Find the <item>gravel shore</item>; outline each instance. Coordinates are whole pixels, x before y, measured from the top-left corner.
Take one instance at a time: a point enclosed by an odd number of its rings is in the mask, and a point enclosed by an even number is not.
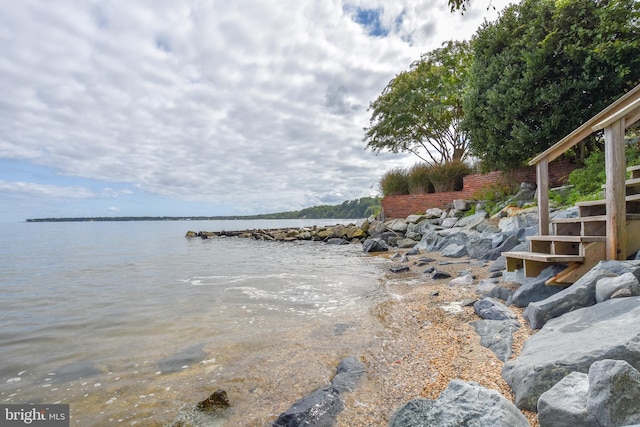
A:
[[[212,387],[226,389],[233,407],[223,424],[261,427],[268,426],[297,400],[316,389],[331,383],[338,362],[349,355],[359,358],[368,369],[355,392],[342,394],[346,408],[337,417],[336,427],[387,426],[390,418],[401,405],[416,397],[437,398],[452,378],[473,381],[485,387],[496,390],[513,402],[512,390],[501,378],[502,362],[488,349],[480,345],[480,337],[469,323],[480,319],[471,306],[463,306],[462,301],[477,299],[476,289],[479,282],[489,277],[489,262],[483,264],[468,258],[444,258],[438,253],[421,252],[403,263],[395,259],[387,265],[407,265],[411,270],[401,273],[393,273],[387,269],[379,279],[379,290],[372,295],[369,306],[354,318],[335,319],[326,324],[318,324],[310,329],[300,329],[269,343],[262,343],[250,352],[251,357],[243,357],[233,363],[234,369],[224,369],[194,391],[194,395],[205,397],[211,393]],[[518,355],[524,342],[533,332],[524,320],[520,309],[512,307],[521,325],[514,337],[513,357]],[[472,285],[450,287],[448,282],[465,270],[476,277]],[[424,270],[431,266],[450,274],[452,278],[433,280]],[[538,426],[536,414],[523,411],[533,427]],[[405,249],[375,255],[390,258],[396,253],[405,254]],[[417,266],[417,260],[423,257],[433,258],[427,265]],[[221,366],[228,362],[221,357]]]
[[[366,426],[384,426],[397,408],[413,398],[436,398],[446,387],[450,380],[457,379],[476,382],[485,387],[497,390],[508,399],[514,401],[511,389],[501,378],[502,362],[488,349],[480,345],[480,338],[469,323],[479,319],[471,306],[461,306],[462,301],[477,299],[476,288],[479,281],[489,277],[488,265],[478,265],[477,261],[466,258],[457,259],[443,258],[439,253],[423,253],[404,264],[411,267],[410,271],[398,274],[388,272],[381,283],[387,288],[390,298],[374,307],[373,312],[384,327],[384,332],[374,341],[375,345],[362,357],[368,366],[368,374],[355,392],[345,395],[347,402],[346,408],[339,416],[337,425],[343,427]],[[427,266],[416,267],[415,262],[420,256],[436,259],[428,265],[457,277],[460,271],[468,271],[476,277],[473,285],[466,287],[449,287],[449,279],[433,280],[423,272]],[[524,342],[533,332],[522,317],[522,310],[512,307],[521,325],[514,337],[514,358],[518,355]],[[536,413],[522,411],[533,427],[538,425]],[[447,265],[439,265],[443,262],[454,262]]]

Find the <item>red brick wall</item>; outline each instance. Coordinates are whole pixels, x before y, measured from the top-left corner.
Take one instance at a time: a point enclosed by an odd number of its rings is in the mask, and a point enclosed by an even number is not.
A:
[[[443,208],[457,199],[473,199],[476,192],[486,186],[502,182],[508,185],[514,184],[518,186],[521,182],[536,183],[536,167],[527,167],[504,173],[496,171],[485,174],[475,174],[464,177],[462,191],[404,195],[398,196],[387,196],[382,199],[383,214],[386,219],[395,218],[405,218],[411,214],[424,213],[427,209],[436,207]],[[550,186],[553,187],[565,184],[570,173],[577,166],[569,161],[563,160],[549,163],[549,178]]]

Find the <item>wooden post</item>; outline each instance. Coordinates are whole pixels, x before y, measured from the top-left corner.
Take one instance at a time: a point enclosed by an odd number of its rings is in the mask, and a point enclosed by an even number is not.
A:
[[[607,239],[606,244],[606,260],[626,260],[626,203],[625,199],[626,193],[625,185],[626,171],[626,163],[624,141],[624,117],[607,126],[604,130],[605,141],[606,193],[606,211],[607,215],[606,228]]]
[[[548,158],[544,157],[536,164],[537,178],[537,190],[539,226],[538,233],[540,235],[549,235],[549,198],[548,194],[549,186]]]

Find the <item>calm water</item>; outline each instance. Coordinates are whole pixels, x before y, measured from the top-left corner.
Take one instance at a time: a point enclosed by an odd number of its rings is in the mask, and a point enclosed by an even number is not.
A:
[[[362,255],[361,245],[333,246],[320,243],[279,243],[230,238],[204,240],[183,238],[187,230],[208,231],[322,224],[316,221],[230,221],[51,223],[0,224],[0,403],[70,403],[73,425],[160,425],[173,421],[180,410],[193,405],[218,387],[227,389],[240,408],[253,398],[273,407],[265,413],[278,415],[284,402],[268,402],[267,396],[279,396],[276,385],[284,372],[302,370],[290,374],[295,385],[314,372],[313,366],[320,364],[320,376],[349,351],[367,345],[365,336],[367,309],[378,288],[378,278],[387,261]],[[256,425],[264,425],[264,414],[256,416]],[[261,394],[261,387],[273,389]]]

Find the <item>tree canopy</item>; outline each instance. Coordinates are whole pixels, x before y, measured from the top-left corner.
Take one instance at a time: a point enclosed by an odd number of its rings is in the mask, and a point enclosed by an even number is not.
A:
[[[467,134],[459,127],[462,116],[462,96],[471,59],[469,43],[465,42],[450,42],[443,43],[443,48],[436,49],[422,56],[420,60],[413,63],[408,71],[404,71],[391,80],[382,93],[370,106],[371,115],[369,128],[365,128],[365,140],[367,147],[375,152],[386,150],[393,152],[410,152],[426,162],[437,164],[464,159],[468,145]]]
[[[640,2],[632,0],[525,0],[505,9],[495,23],[484,22],[472,41],[474,58],[469,75],[468,88],[464,98],[464,114],[463,127],[469,134],[471,141],[470,149],[472,154],[482,159],[484,168],[508,169],[520,166],[527,160],[551,146],[640,82]]]

